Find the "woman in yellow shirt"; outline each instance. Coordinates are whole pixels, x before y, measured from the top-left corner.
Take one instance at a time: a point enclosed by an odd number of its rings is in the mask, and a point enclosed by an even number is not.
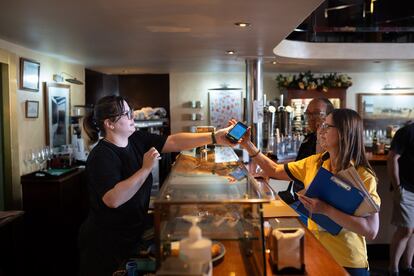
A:
[[[250,140],[249,133],[244,137],[241,144],[258,165],[262,168],[265,174],[272,178],[287,180],[298,180],[303,182],[307,188],[317,173],[318,169],[322,167],[335,174],[340,171],[347,168],[353,163],[366,188],[373,200],[380,206],[380,199],[376,190],[377,182],[375,174],[366,159],[363,141],[363,126],[361,117],[354,110],[346,109],[336,109],[328,115],[319,129],[320,133],[319,142],[326,152],[314,155],[304,159],[286,164],[278,164],[268,158],[260,152]],[[318,227],[313,221],[308,220],[308,229],[314,230],[321,242],[339,263],[352,275],[369,275],[365,238],[374,239],[378,233],[379,225],[379,216],[376,212],[367,217],[359,217],[347,214],[316,198],[301,196],[300,200],[310,213],[319,213],[325,215],[343,227],[340,233],[334,236]]]

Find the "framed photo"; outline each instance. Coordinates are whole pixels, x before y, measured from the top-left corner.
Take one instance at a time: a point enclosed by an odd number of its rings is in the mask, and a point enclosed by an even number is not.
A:
[[[46,141],[48,145],[54,147],[58,147],[69,143],[70,136],[69,127],[70,105],[70,85],[59,84],[55,83],[46,83],[45,81],[44,86],[45,92],[46,136]]]
[[[39,91],[39,85],[40,67],[40,63],[39,63],[35,61],[24,58],[20,58],[20,89],[24,90],[33,91]]]
[[[26,103],[26,118],[38,118],[39,112],[39,101],[31,101],[27,100]]]
[[[363,93],[358,94],[358,111],[364,121],[364,129],[386,129],[387,126],[398,125],[403,125],[406,121],[414,119],[414,93]]]
[[[223,128],[227,126],[229,120],[233,118],[238,121],[242,121],[242,111],[243,109],[242,104],[243,100],[242,95],[242,90],[238,88],[230,89],[232,88],[224,88],[222,89],[209,89],[209,113],[210,125],[214,126],[218,129]]]

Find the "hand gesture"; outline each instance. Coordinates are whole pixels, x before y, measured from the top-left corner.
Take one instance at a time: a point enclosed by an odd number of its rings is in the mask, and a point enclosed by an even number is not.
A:
[[[160,153],[153,147],[145,153],[143,157],[143,163],[142,168],[150,169],[151,170],[157,163],[160,158]]]

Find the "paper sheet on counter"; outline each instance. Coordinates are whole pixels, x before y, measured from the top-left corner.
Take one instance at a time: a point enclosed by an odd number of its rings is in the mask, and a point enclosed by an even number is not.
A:
[[[289,206],[279,199],[275,200],[272,200],[271,203],[265,204],[263,204],[263,209],[264,209],[263,213],[265,218],[280,217],[298,217],[299,215]]]

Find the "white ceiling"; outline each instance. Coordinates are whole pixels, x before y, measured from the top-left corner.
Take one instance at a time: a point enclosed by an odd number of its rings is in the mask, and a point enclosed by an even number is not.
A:
[[[414,43],[312,43],[306,42],[284,40],[274,48],[276,64],[272,69],[285,72],[294,72],[310,70],[314,72],[399,72],[414,71]]]
[[[83,64],[88,68],[108,73],[164,73],[182,71],[244,71],[244,59],[252,57],[274,57],[272,50],[320,4],[323,0],[260,0],[256,1],[238,0],[118,0],[73,0],[69,1],[49,0],[0,0],[0,38],[5,40],[40,52],[54,55]],[[249,28],[243,29],[236,27],[233,23],[246,20],[252,24]],[[225,55],[225,51],[232,49],[238,51],[235,56]],[[274,66],[266,65],[270,71]]]
[[[315,72],[355,72],[414,71],[414,58],[389,59],[385,51],[380,56],[384,58],[364,59],[351,58],[357,50],[342,50],[336,52],[343,58],[331,59],[306,57],[301,59],[299,54],[310,51],[297,47],[285,47],[282,55],[275,56],[273,49],[314,10],[321,4],[324,0],[260,0],[256,1],[238,0],[94,0],[73,0],[69,1],[49,0],[0,0],[0,38],[13,43],[47,54],[82,64],[87,68],[107,73],[118,74],[186,72],[244,72],[244,61],[249,58],[263,57],[265,62],[264,72],[294,72],[311,70]],[[235,26],[234,22],[246,21],[252,24],[249,28],[242,29]],[[234,56],[225,55],[225,50],[237,50]],[[322,45],[319,53],[326,53]],[[344,54],[349,54],[349,58],[344,58]],[[276,59],[278,64],[270,64]],[[332,54],[336,55],[335,51],[329,50]],[[396,52],[393,48],[390,55]]]

